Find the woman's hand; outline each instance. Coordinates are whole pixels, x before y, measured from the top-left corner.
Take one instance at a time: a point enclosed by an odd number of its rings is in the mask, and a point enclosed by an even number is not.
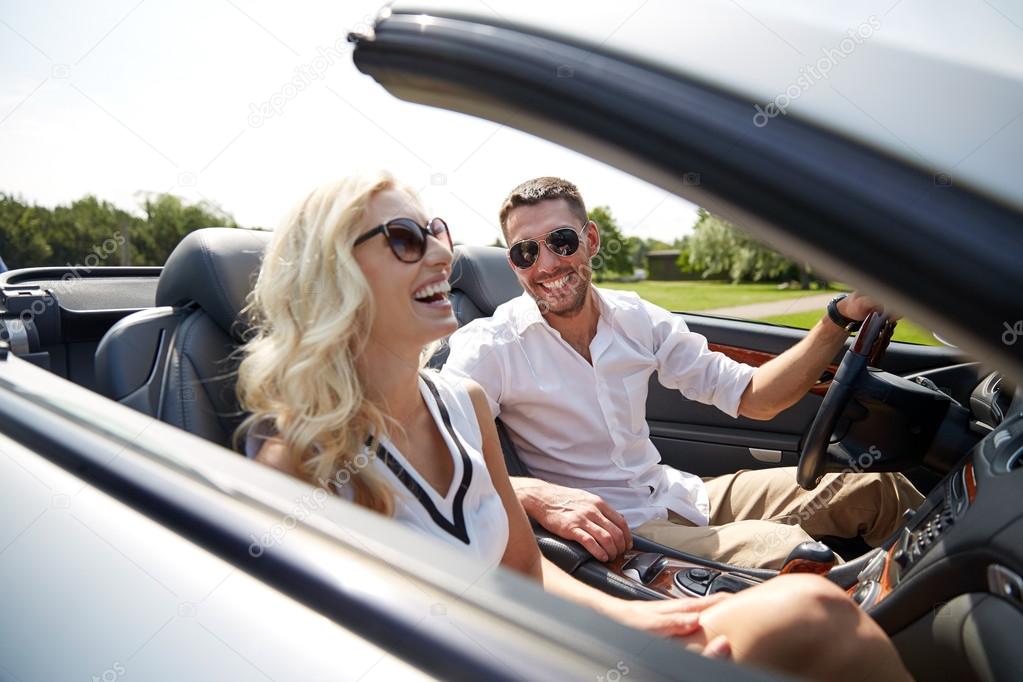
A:
[[[701,612],[731,597],[730,593],[718,593],[708,597],[647,601],[634,601],[615,599],[602,605],[601,609],[610,617],[628,626],[664,637],[688,637],[697,633],[701,630],[699,619]],[[716,636],[699,649],[703,655],[718,658],[726,658],[730,656],[730,649],[727,639],[723,636]]]

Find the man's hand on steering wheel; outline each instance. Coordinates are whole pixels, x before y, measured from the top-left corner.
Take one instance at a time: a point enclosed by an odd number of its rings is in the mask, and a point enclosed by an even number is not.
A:
[[[836,304],[839,312],[845,317],[853,320],[860,321],[864,320],[870,312],[882,313],[884,310],[884,306],[867,296],[854,291],[846,296]],[[889,314],[890,319],[896,320],[900,317]]]
[[[834,430],[841,416],[852,397],[860,378],[866,374],[871,366],[877,366],[892,337],[896,318],[873,308],[877,304],[866,297],[853,294],[830,303],[828,315],[834,320],[833,308],[839,308],[839,314],[846,317],[852,315],[854,310],[869,309],[867,314],[850,349],[844,354],[815,417],[802,441],[797,469],[797,481],[803,489],[812,490],[818,485],[827,467],[827,457]],[[838,307],[847,301],[851,302],[845,311]]]
[[[516,485],[516,493],[528,515],[550,532],[564,539],[576,541],[599,561],[604,562],[619,556],[633,545],[631,532],[625,518],[598,496],[585,491],[536,480],[535,485]]]

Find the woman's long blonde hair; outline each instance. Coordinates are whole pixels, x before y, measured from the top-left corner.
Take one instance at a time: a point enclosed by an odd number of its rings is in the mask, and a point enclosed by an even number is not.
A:
[[[239,369],[238,394],[242,409],[251,413],[237,430],[240,438],[262,420],[271,420],[291,457],[304,477],[336,492],[340,485],[352,484],[355,502],[388,515],[393,514],[393,493],[360,456],[368,435],[386,435],[390,419],[368,399],[355,362],[367,344],[374,313],[373,297],[366,280],[353,255],[353,244],[374,195],[393,188],[408,193],[411,203],[418,203],[412,190],[399,185],[391,173],[381,172],[352,176],[314,190],[289,214],[270,242],[246,310],[252,326],[251,337],[243,347]]]

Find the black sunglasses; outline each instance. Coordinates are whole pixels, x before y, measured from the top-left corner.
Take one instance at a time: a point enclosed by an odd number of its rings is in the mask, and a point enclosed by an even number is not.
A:
[[[539,256],[540,241],[542,241],[553,254],[563,257],[570,256],[578,250],[580,243],[580,235],[590,223],[586,223],[580,230],[567,226],[556,229],[536,239],[527,239],[521,240],[512,245],[508,250],[510,260],[518,269],[528,269],[534,265]]]
[[[359,236],[354,243],[353,248],[380,233],[384,234],[393,253],[401,262],[414,263],[422,259],[426,252],[427,236],[433,236],[447,246],[449,250],[453,249],[451,237],[447,224],[441,218],[434,218],[428,223],[427,227],[423,227],[414,220],[409,218],[397,218],[376,227]]]

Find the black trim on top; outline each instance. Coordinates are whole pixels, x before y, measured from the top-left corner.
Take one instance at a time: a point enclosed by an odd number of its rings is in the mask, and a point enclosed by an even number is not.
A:
[[[472,480],[472,462],[452,426],[449,414],[435,386],[425,375],[421,375],[435,400],[445,427],[459,451],[463,467],[462,478],[454,498],[453,505],[454,521],[450,521],[441,514],[426,491],[422,487],[382,443],[378,444],[376,454],[407,489],[421,504],[436,524],[450,534],[468,545],[470,541],[465,523],[464,499]]]

